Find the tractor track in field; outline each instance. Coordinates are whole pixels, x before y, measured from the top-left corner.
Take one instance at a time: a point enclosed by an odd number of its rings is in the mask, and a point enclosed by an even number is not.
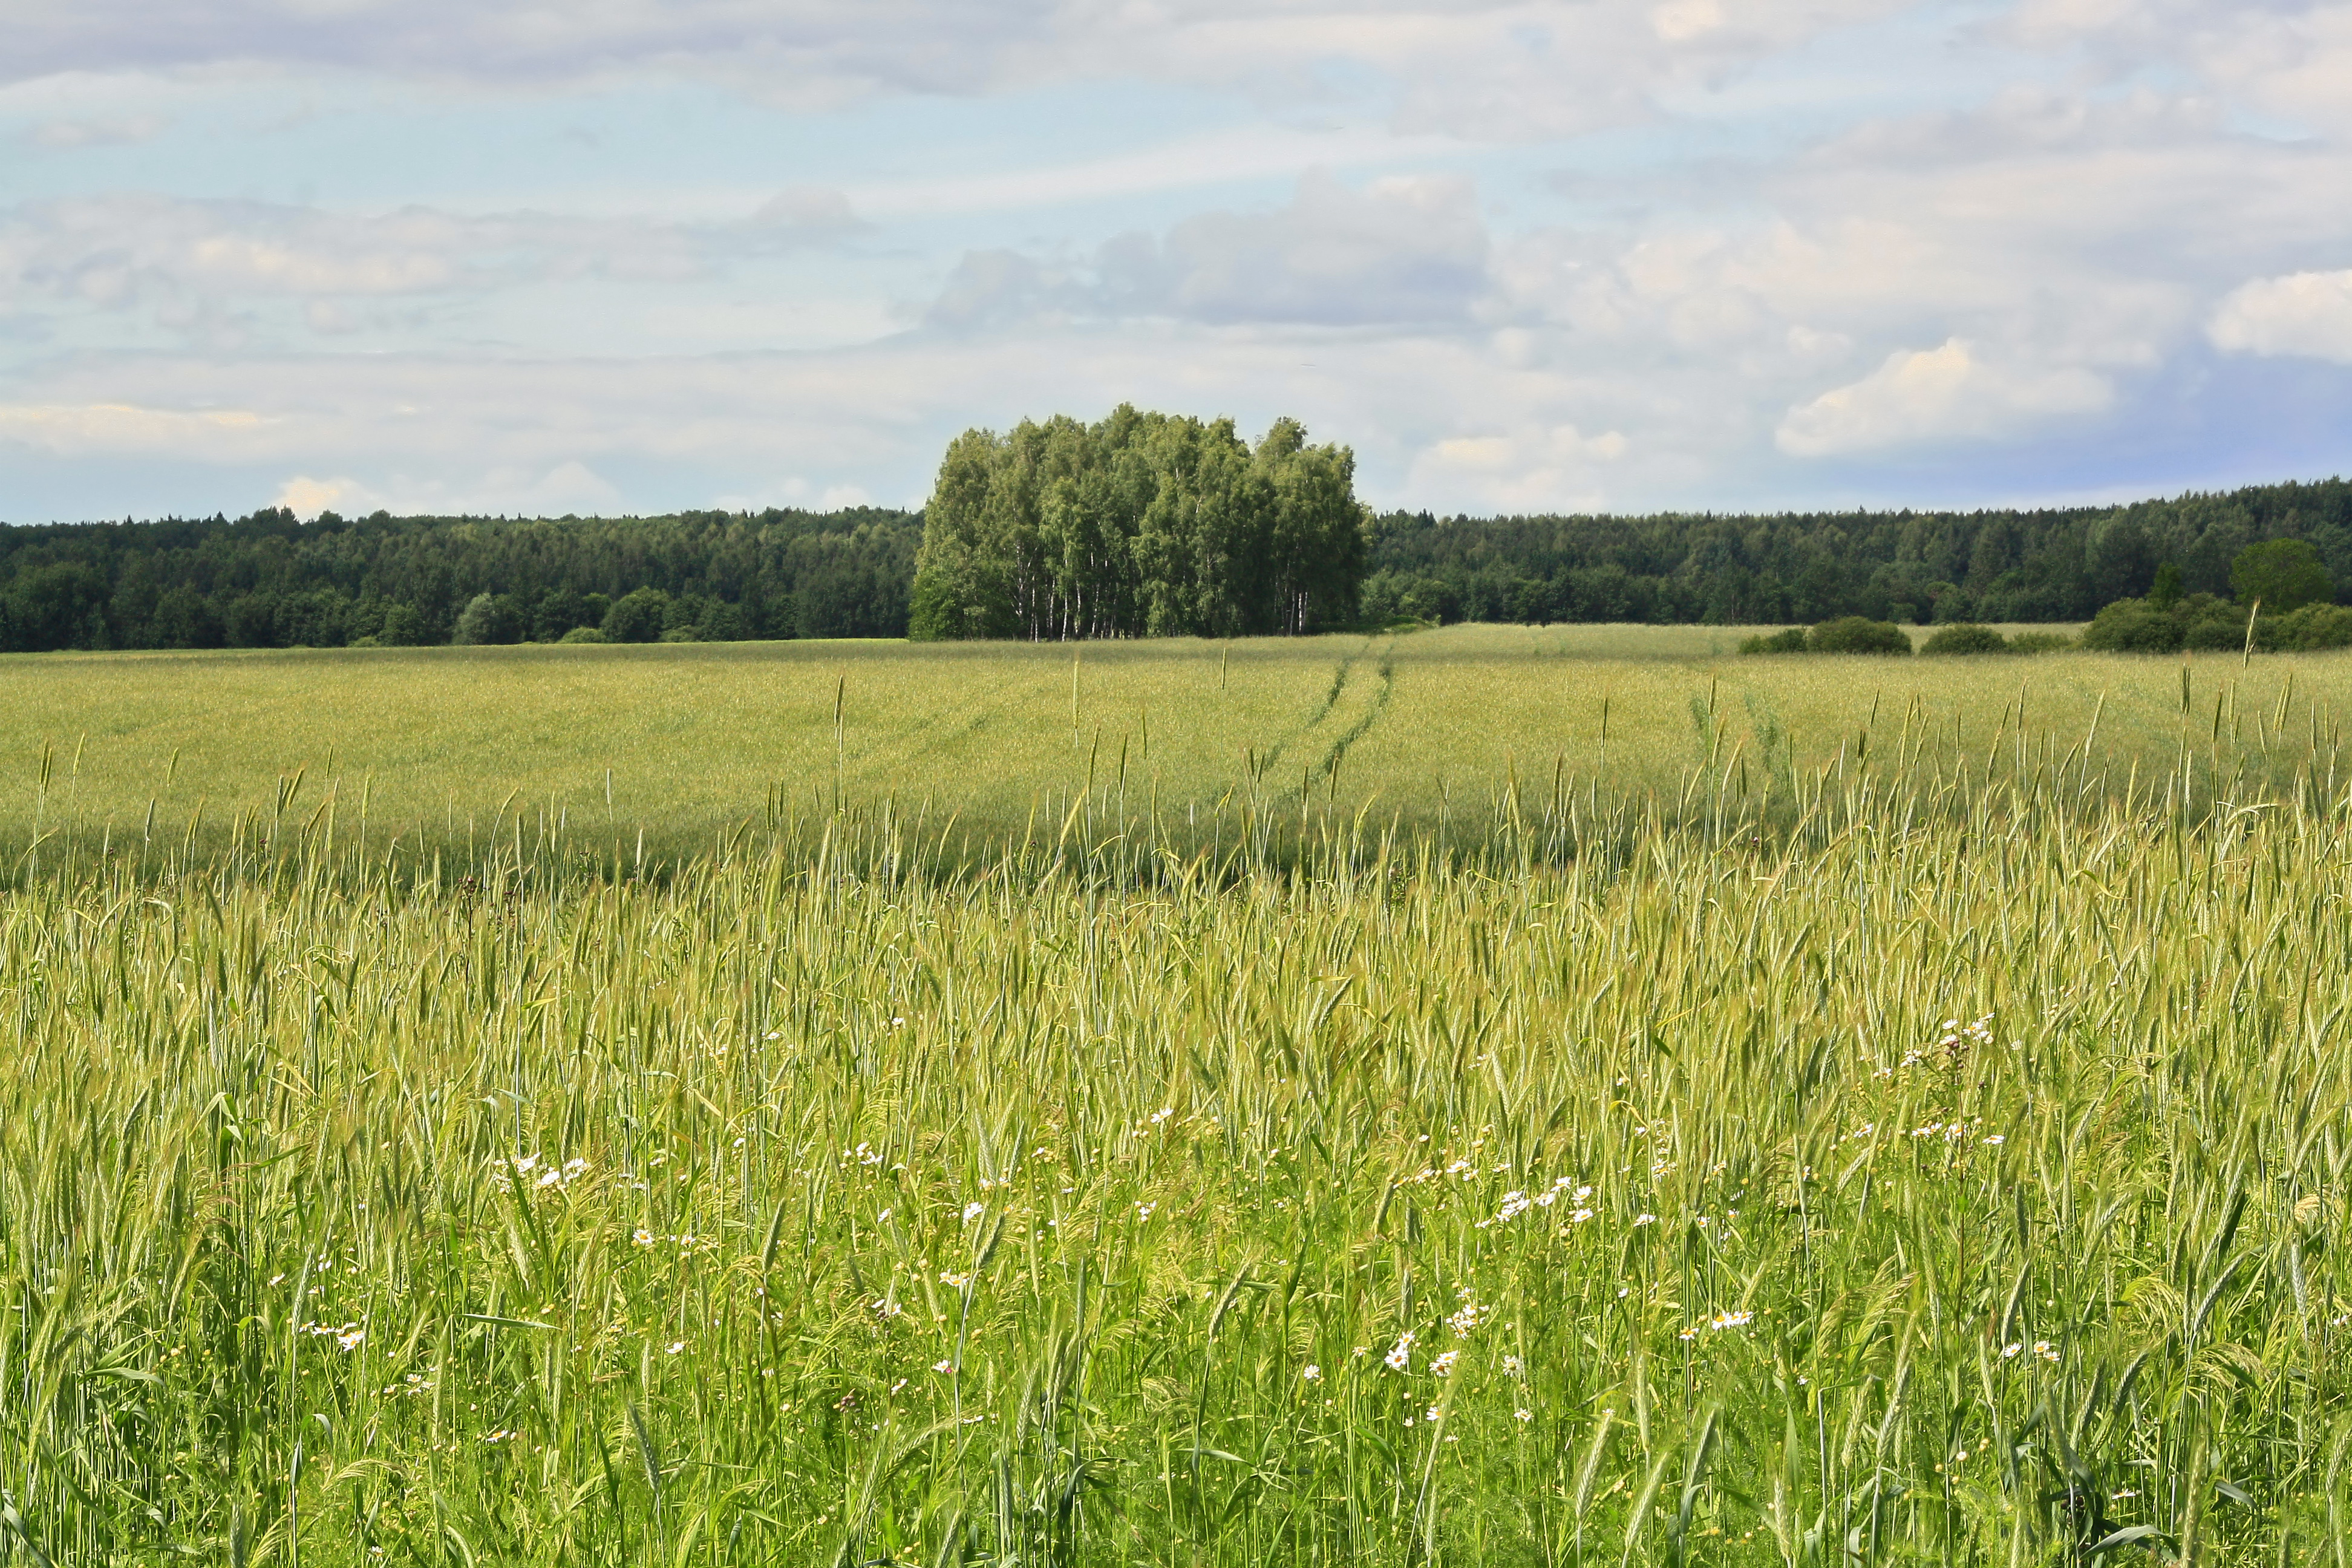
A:
[[[1329,689],[1314,712],[1261,757],[1250,759],[1254,782],[1266,779],[1285,756],[1307,752],[1315,759],[1301,769],[1301,792],[1331,778],[1351,747],[1376,724],[1388,707],[1394,691],[1393,636],[1374,649],[1372,638],[1337,663]],[[1362,667],[1368,658],[1374,658],[1373,679],[1368,679]]]
[[[1336,738],[1318,766],[1316,775],[1317,779],[1327,779],[1335,775],[1349,749],[1374,726],[1385,711],[1394,694],[1393,637],[1381,651],[1377,669],[1380,683],[1378,691],[1357,721]]]

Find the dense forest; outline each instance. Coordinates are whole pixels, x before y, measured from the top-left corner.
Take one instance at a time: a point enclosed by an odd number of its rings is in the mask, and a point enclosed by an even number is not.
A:
[[[692,513],[650,519],[543,521],[373,517],[348,521],[328,512],[309,524],[271,508],[243,519],[0,528],[0,646],[11,650],[71,648],[184,648],[602,639],[638,641],[904,636],[921,519],[900,511]]]
[[[1353,455],[1344,447],[1309,446],[1298,423],[1280,418],[1253,451],[1227,418],[1210,422],[1121,408],[1092,426],[1066,417],[1021,424],[1005,435],[970,430],[949,447],[927,515],[912,602],[912,635],[920,637],[1029,637],[1293,634],[1355,622],[1368,513],[1352,493]]]
[[[2187,594],[2231,595],[2231,565],[2248,544],[2278,538],[2305,538],[2316,549],[2337,593],[2352,587],[2352,484],[2332,479],[2102,508],[1988,511],[1455,519],[1396,512],[1375,520],[1360,612],[1367,620],[1813,623],[1845,616],[1921,623],[2084,621],[2110,602],[2148,593],[2162,564],[2176,564]]]
[[[1341,574],[1317,579],[1312,560],[1243,577],[1213,552],[1216,507],[1190,500],[1192,563],[1155,624],[1152,600],[1130,587],[1072,592],[1085,574],[1046,560],[1041,547],[1023,597],[1005,604],[1021,635],[1056,636],[1198,626],[1202,630],[1294,628],[1355,618],[1455,620],[1811,623],[1855,615],[1923,622],[2078,620],[2119,599],[2147,595],[2164,564],[2176,566],[2179,592],[2231,595],[2230,566],[2251,543],[2305,539],[2329,578],[2329,596],[2352,597],[2352,484],[2335,479],[2109,508],[1940,513],[1441,519],[1408,512],[1371,519],[1361,536],[1363,574],[1357,606],[1345,609]],[[391,518],[299,521],[269,509],[239,519],[0,527],[0,649],[330,646],[561,638],[672,639],[906,635],[916,584],[923,514],[876,510],[689,514],[624,521]],[[1202,440],[1203,461],[1228,479],[1259,472],[1260,455]],[[1335,450],[1318,482],[1338,495],[1346,473]],[[1095,485],[1122,482],[1117,463],[1080,470]],[[1343,567],[1353,545],[1343,536],[1324,564]]]

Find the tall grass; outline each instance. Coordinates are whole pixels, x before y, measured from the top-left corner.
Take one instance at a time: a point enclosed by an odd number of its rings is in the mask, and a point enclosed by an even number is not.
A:
[[[1177,843],[1166,813],[1122,823],[1107,780],[1022,839],[957,856],[882,805],[772,809],[650,878],[617,834],[566,856],[507,834],[461,861],[407,863],[296,801],[209,855],[58,839],[26,856],[0,912],[0,1551],[17,1562],[289,1563],[2017,1563],[2082,1560],[2340,1561],[2347,1525],[2345,1223],[2352,966],[2344,784],[2310,763],[2219,772],[2219,721],[2165,771],[2105,777],[2094,738],[1935,755],[1924,722],[1804,768],[1723,733],[1720,705],[1689,715],[1702,750],[1677,790],[1613,795],[1572,775],[1496,778],[1475,843],[1392,832],[1305,796],[1239,802],[1239,840]]]

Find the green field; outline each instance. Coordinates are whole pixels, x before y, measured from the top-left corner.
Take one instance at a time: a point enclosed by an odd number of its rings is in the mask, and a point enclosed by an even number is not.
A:
[[[1562,1564],[2336,1563],[2352,1531],[2352,1279],[2341,1256],[2352,1148],[2352,864],[2337,723],[2352,658],[2207,661],[2183,666],[2074,654],[1987,660],[1733,659],[1722,630],[1468,629],[1291,644],[1093,646],[1069,649],[801,646],[7,660],[13,876],[0,904],[0,1559],[64,1564]],[[920,854],[922,812],[980,825],[955,853]]]
[[[1474,845],[1572,790],[1590,800],[1661,797],[1675,810],[1698,770],[1730,770],[1707,788],[1768,812],[1826,767],[1844,777],[1899,752],[1906,776],[2017,780],[2070,755],[2112,792],[2195,761],[2189,784],[2209,797],[2284,786],[2307,763],[2326,777],[2352,689],[2352,658],[2326,655],[2174,660],[2083,654],[1980,658],[1737,658],[1734,627],[1469,627],[1397,636],[1070,645],[799,643],[164,655],[41,655],[0,659],[0,840],[23,847],[46,834],[47,858],[137,841],[155,855],[304,826],[383,857],[505,853],[530,861],[692,857],[730,831],[887,810],[934,854],[985,858],[995,844],[1072,832],[1193,851],[1253,829],[1286,842],[1362,822]]]

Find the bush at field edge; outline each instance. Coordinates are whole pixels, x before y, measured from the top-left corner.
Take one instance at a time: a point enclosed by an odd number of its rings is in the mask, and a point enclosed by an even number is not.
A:
[[[1937,628],[1919,650],[1923,655],[1944,656],[1966,656],[2008,652],[2011,645],[2000,633],[1988,626],[1968,623],[1957,623]]]
[[[1794,627],[1776,634],[1754,636],[1740,644],[1741,654],[1814,653],[1910,656],[1912,649],[1908,636],[1899,626],[1855,616],[1823,622],[1808,630]]]

